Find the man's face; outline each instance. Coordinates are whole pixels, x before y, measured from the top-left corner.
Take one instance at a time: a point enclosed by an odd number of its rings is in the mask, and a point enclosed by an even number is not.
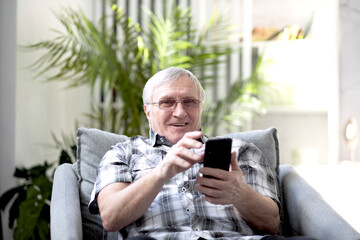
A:
[[[193,99],[200,100],[194,83],[186,76],[182,76],[173,83],[167,84],[155,89],[152,96],[152,102],[157,102],[168,99],[174,99],[178,101],[172,109],[168,110],[160,109],[158,105],[153,105],[150,111],[148,111],[149,106],[144,105],[145,112],[153,130],[159,134],[166,137],[170,142],[175,143],[179,141],[184,135],[187,132],[200,130],[201,124],[201,117],[202,107],[200,104],[198,108],[184,109],[180,101],[183,99]]]

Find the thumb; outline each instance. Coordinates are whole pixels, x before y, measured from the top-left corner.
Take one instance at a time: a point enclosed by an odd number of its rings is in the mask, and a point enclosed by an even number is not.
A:
[[[236,153],[235,151],[231,153],[231,162],[230,167],[231,165],[230,171],[236,171],[240,170],[240,168],[238,164],[238,162],[236,158]]]

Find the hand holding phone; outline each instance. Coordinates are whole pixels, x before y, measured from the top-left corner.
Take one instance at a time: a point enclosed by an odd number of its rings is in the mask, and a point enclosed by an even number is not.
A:
[[[204,166],[205,167],[217,168],[229,171],[230,161],[231,163],[231,157],[232,139],[230,138],[215,138],[217,139],[212,139],[208,140],[205,144]],[[206,177],[211,177],[209,176],[203,176]]]

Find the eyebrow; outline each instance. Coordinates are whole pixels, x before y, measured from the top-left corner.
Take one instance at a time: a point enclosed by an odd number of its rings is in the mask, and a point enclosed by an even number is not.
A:
[[[171,99],[175,99],[177,98],[172,96],[166,95],[161,97],[157,100]],[[181,97],[181,99],[197,99],[197,97],[191,96],[183,96],[185,97]]]

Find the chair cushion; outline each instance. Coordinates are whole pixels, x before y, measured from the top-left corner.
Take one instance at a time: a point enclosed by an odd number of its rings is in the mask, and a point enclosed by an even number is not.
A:
[[[279,175],[279,169],[280,159],[279,144],[277,136],[277,128],[269,128],[265,130],[252,130],[250,131],[233,133],[225,135],[225,137],[239,138],[251,143],[257,146],[261,151],[267,160],[268,160],[274,175],[277,176],[277,183],[278,189],[277,187],[278,196],[280,203],[279,207],[281,224],[279,230],[278,234],[281,235],[283,234],[284,222],[284,212],[282,204],[283,200],[282,192],[280,184]]]
[[[111,146],[119,142],[125,141],[130,138],[123,135],[119,135],[103,131],[97,129],[79,128],[77,132],[77,162],[73,165],[74,171],[78,174],[83,224],[83,234],[84,240],[89,233],[92,240],[94,235],[98,236],[102,236],[103,232],[101,225],[101,220],[99,216],[93,215],[90,214],[87,208],[90,198],[91,193],[96,177],[97,168],[105,152],[109,150]],[[274,128],[270,128],[265,130],[255,130],[244,132],[233,133],[222,136],[227,137],[240,138],[256,145],[262,152],[267,160],[271,162],[270,165],[276,177],[278,176],[279,168],[279,149],[277,135],[277,130]]]
[[[279,164],[280,160],[279,153],[279,145],[277,135],[277,128],[269,128],[265,130],[253,130],[244,132],[240,132],[224,135],[224,137],[240,138],[257,146],[262,152],[266,159],[270,162],[269,164],[274,172],[274,176],[278,176],[279,172]]]
[[[77,175],[79,180],[80,199],[83,227],[83,239],[103,239],[103,234],[115,234],[113,233],[107,233],[103,232],[100,216],[90,214],[87,206],[90,200],[91,193],[95,180],[96,180],[97,168],[104,154],[109,150],[111,146],[128,139],[128,137],[123,135],[119,135],[103,131],[97,129],[79,128],[77,132],[77,162],[72,166]],[[111,237],[107,236],[108,240]]]

